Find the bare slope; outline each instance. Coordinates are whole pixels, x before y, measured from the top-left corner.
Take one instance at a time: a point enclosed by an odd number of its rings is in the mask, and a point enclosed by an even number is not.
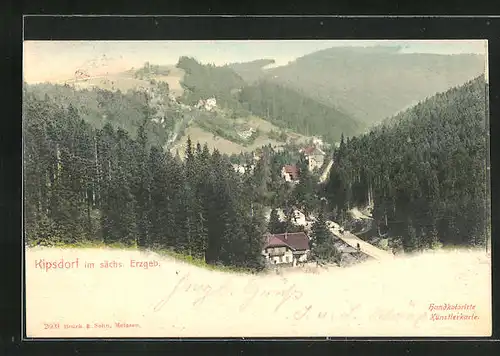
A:
[[[151,79],[160,82],[167,82],[170,92],[176,97],[183,95],[183,89],[180,83],[184,76],[184,71],[172,65],[161,66],[163,71],[160,73],[148,73],[145,75],[137,75],[138,70],[130,70],[122,72],[103,73],[96,75],[92,75],[88,77],[80,76],[58,80],[56,84],[67,84],[79,89],[96,87],[107,90],[127,92],[129,90],[137,90],[151,87]]]
[[[226,120],[230,123],[243,123],[247,126],[258,130],[259,136],[251,144],[245,145],[231,141],[194,125],[192,125],[185,130],[184,134],[170,149],[173,154],[178,150],[181,156],[186,146],[188,137],[190,137],[192,142],[196,143],[198,142],[202,145],[206,143],[209,149],[212,150],[215,148],[223,154],[238,154],[241,152],[250,152],[262,146],[270,144],[277,147],[281,147],[284,143],[269,137],[270,132],[281,132],[281,129],[260,118],[254,116],[248,118],[230,119]],[[299,142],[304,143],[312,138],[292,132],[287,132],[287,139]]]
[[[439,252],[381,262],[373,261],[345,269],[339,268],[323,269],[314,275],[298,268],[282,274],[249,275],[212,271],[153,254],[145,254],[141,252],[100,249],[36,249],[26,250],[27,336],[92,337],[134,336],[190,337],[229,336],[443,336],[489,335],[491,331],[491,292],[490,261],[484,252]],[[79,268],[44,271],[34,266],[38,260],[56,261],[62,258],[69,262],[79,259]],[[476,310],[446,311],[432,310],[431,306],[444,303],[474,305]],[[432,314],[477,316],[476,320],[431,320]],[[158,261],[159,267],[130,268],[131,261]],[[98,268],[103,261],[123,263],[123,268]],[[83,329],[63,329],[63,324],[81,324]],[[60,329],[44,329],[45,323],[60,323]],[[117,327],[115,323],[138,324],[127,328]],[[84,261],[96,263],[94,268],[84,268]],[[110,326],[106,329],[94,327],[96,324]]]

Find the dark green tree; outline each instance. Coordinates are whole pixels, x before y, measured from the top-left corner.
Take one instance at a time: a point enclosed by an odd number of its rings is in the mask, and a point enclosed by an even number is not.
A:
[[[283,233],[285,229],[284,223],[280,220],[278,213],[276,209],[272,209],[270,213],[270,217],[268,227],[268,231],[273,234],[276,234]]]

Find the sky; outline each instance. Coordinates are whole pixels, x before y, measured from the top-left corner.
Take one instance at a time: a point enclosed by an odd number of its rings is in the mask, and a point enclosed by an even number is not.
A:
[[[265,40],[261,41],[24,41],[24,65],[23,73],[25,80],[30,83],[71,79],[77,69],[84,69],[94,75],[124,71],[134,67],[140,67],[147,61],[153,64],[175,64],[180,56],[191,56],[203,63],[210,63],[221,65],[229,63],[250,61],[263,58],[274,59],[277,65],[284,65],[297,58],[316,51],[333,47],[346,46],[401,45],[406,53],[426,53],[447,54],[470,53],[485,54],[486,40],[439,40],[430,41],[418,40],[406,41],[380,40],[376,41],[358,40],[286,40]]]

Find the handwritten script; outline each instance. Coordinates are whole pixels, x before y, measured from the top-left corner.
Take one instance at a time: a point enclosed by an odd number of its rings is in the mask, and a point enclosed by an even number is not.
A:
[[[334,303],[315,303],[310,300],[305,302],[305,293],[295,284],[281,281],[277,281],[273,289],[260,287],[257,278],[250,280],[245,284],[237,284],[230,278],[215,286],[211,283],[195,281],[189,273],[181,276],[164,296],[154,304],[153,312],[158,313],[169,303],[176,304],[171,301],[177,297],[184,299],[190,297],[189,302],[192,308],[199,308],[209,301],[227,300],[228,296],[234,303],[234,313],[238,314],[247,311],[252,305],[261,309],[267,309],[272,313],[283,311],[283,317],[298,321],[304,320],[343,321],[352,320],[370,322],[378,321],[391,322],[410,322],[414,327],[418,327],[421,322],[430,319],[427,308],[416,308],[412,301],[402,310],[391,307],[385,307],[381,306],[369,308],[363,307],[362,303],[356,302],[351,303],[347,302],[339,306]],[[321,291],[308,291],[310,296],[314,297],[314,293],[321,293]]]
[[[273,311],[276,312],[284,305],[291,300],[300,300],[304,294],[293,284],[284,288],[270,289],[263,289],[259,287],[256,280],[249,281],[243,288],[234,288],[232,281],[229,279],[218,287],[214,288],[211,284],[205,283],[198,283],[191,280],[190,274],[186,274],[179,279],[170,292],[163,297],[153,308],[154,312],[159,312],[176,294],[183,293],[190,293],[194,295],[194,299],[192,302],[193,307],[199,306],[209,299],[223,296],[238,297],[243,301],[238,308],[240,312],[244,311],[253,303],[260,299],[270,300],[271,298],[275,299],[276,304]]]

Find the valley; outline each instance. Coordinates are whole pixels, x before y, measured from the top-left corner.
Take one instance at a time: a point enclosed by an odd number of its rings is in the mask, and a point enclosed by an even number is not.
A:
[[[365,46],[355,41],[323,43],[311,41],[197,41],[74,42],[38,41],[24,65],[29,78],[43,77],[38,68],[47,68],[49,81],[23,82],[23,197],[26,327],[28,337],[184,337],[411,336],[491,336],[491,194],[489,184],[489,85],[481,43],[456,42],[454,54],[409,52],[409,47],[435,49],[442,46],[439,41],[403,41]]]
[[[454,204],[461,204],[469,209],[468,219],[478,218],[484,211],[485,190],[462,177],[459,184],[473,188],[476,197],[448,195],[454,182],[440,167],[449,156],[459,161],[446,166],[458,173],[458,162],[469,162],[476,156],[475,178],[481,182],[482,161],[476,157],[483,152],[481,137],[481,113],[482,76],[454,88],[453,83],[477,72],[474,55],[453,57],[396,54],[390,49],[369,50],[337,48],[311,54],[283,66],[273,66],[273,60],[261,60],[222,66],[201,63],[192,57],[180,56],[177,64],[161,65],[146,62],[142,67],[104,75],[89,76],[82,72],[77,77],[55,83],[25,84],[27,115],[34,126],[28,126],[31,139],[39,140],[40,130],[46,133],[43,143],[52,154],[32,148],[32,152],[49,166],[44,174],[33,161],[30,170],[55,181],[59,181],[58,171],[68,157],[79,157],[90,164],[73,162],[75,171],[87,172],[74,199],[73,213],[77,215],[76,206],[83,206],[87,216],[81,216],[79,232],[87,240],[96,234],[97,240],[122,241],[123,230],[112,224],[106,227],[113,219],[130,228],[126,243],[140,246],[165,245],[181,253],[186,252],[209,263],[211,258],[240,267],[261,266],[258,244],[246,241],[254,259],[217,256],[208,257],[207,234],[222,235],[232,233],[216,229],[218,218],[207,211],[218,194],[221,206],[215,207],[237,221],[245,217],[256,226],[239,227],[243,235],[257,236],[267,229],[273,234],[306,232],[319,260],[339,263],[340,254],[330,242],[342,240],[346,249],[353,248],[377,258],[398,253],[439,247],[444,244],[481,245],[485,242],[486,228],[479,223],[466,225],[445,220],[442,214],[460,215]],[[412,100],[398,108],[405,101],[390,93],[392,106],[380,105],[382,112],[372,111],[356,80],[346,85],[342,76],[335,76],[344,93],[325,85],[312,73],[307,79],[300,77],[301,88],[289,80],[313,59],[317,64],[329,60],[331,65],[347,65],[346,69],[363,68],[366,58],[402,63],[398,70],[405,75],[412,68],[470,68],[444,83],[439,75],[423,90],[404,89],[404,95]],[[42,206],[55,204],[52,195],[63,197],[65,184],[62,179],[59,185],[50,185],[47,192],[34,187],[32,193],[39,203],[33,212],[35,230],[54,229],[62,223],[49,217],[43,228],[37,220]],[[103,220],[98,216],[111,213],[117,202],[107,195],[117,189],[131,193],[118,199],[125,215]],[[363,89],[375,96],[381,93],[371,86],[377,72],[367,70]],[[452,117],[459,106],[455,97],[467,98],[468,111],[460,111],[464,122]],[[363,110],[387,117],[375,126],[371,118],[357,119]],[[422,93],[434,91],[441,84],[452,88],[422,101]],[[315,218],[301,223],[291,219],[293,210]],[[384,90],[400,85],[395,78],[382,70],[389,84]],[[355,110],[343,99],[347,96],[365,109]],[[359,211],[368,204],[371,208],[369,223],[363,223],[368,217]],[[172,181],[180,191],[178,196],[165,184]],[[175,228],[162,226],[168,220],[180,224]],[[144,194],[159,194],[156,204]],[[319,92],[339,99],[324,101]],[[191,246],[194,236],[199,236],[201,245]],[[445,145],[445,141],[458,150],[454,155]],[[192,207],[185,199],[202,199]],[[71,143],[68,137],[77,137],[80,143]],[[440,112],[440,124],[432,119]],[[215,228],[205,232],[207,222]],[[464,130],[474,133],[465,138]],[[170,209],[181,209],[178,216]],[[282,211],[280,218],[272,211]],[[332,227],[341,225],[344,232]],[[349,66],[343,58],[351,58]],[[457,65],[443,64],[449,60]],[[120,189],[118,182],[126,182]]]

